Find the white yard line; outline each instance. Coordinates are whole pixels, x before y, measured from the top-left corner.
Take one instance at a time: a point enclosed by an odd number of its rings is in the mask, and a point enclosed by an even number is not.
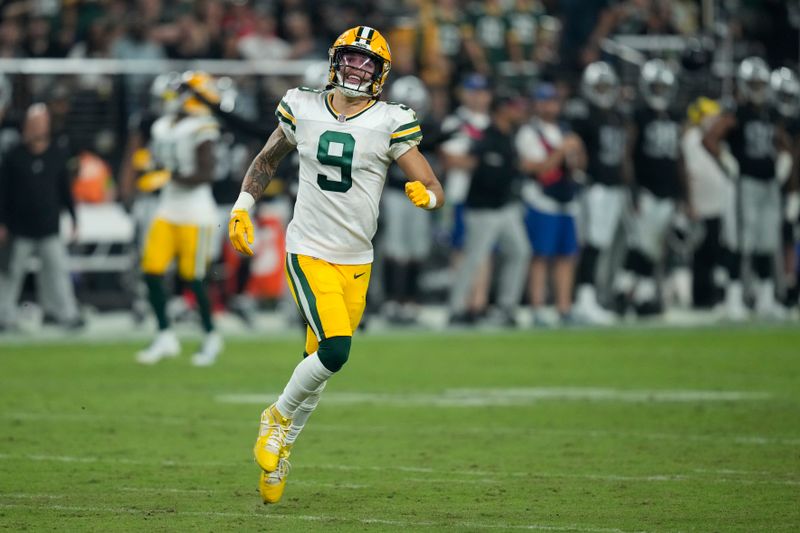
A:
[[[182,511],[174,509],[165,510],[153,509],[137,509],[122,507],[63,505],[29,505],[0,503],[0,509],[21,509],[38,511],[44,509],[69,513],[97,513],[157,516],[161,514],[166,517],[187,516],[222,518],[251,518],[263,520],[277,519],[290,521],[335,523],[339,522],[371,525],[376,524],[402,527],[437,528],[525,530],[554,531],[576,531],[584,533],[628,533],[624,530],[615,528],[603,528],[575,524],[563,526],[540,524],[523,524],[485,523],[466,521],[440,522],[428,521],[418,521],[375,517],[365,518],[356,518],[348,516],[320,515],[293,515],[268,512],[250,512]]]
[[[495,478],[559,479],[570,478],[609,482],[621,481],[638,482],[683,482],[737,484],[746,485],[760,484],[800,486],[800,480],[790,479],[750,479],[719,477],[685,474],[626,475],[612,473],[604,474],[583,474],[510,471],[491,471],[474,469],[466,470],[452,470],[399,466],[369,466],[330,464],[302,464],[295,465],[296,470],[316,470],[398,472],[417,474],[423,473],[435,476],[461,476],[477,478],[476,482],[480,483],[484,481],[493,482]],[[141,460],[88,456],[36,455],[30,454],[22,455],[0,454],[0,460],[20,461],[78,463],[94,463],[145,466],[163,466],[189,468],[241,467],[245,462],[200,462],[164,460]],[[421,481],[425,479],[417,476],[403,478],[408,481]]]
[[[341,392],[327,391],[324,397],[325,405],[377,405],[397,407],[462,407],[466,408],[492,406],[525,406],[544,401],[580,401],[636,403],[682,403],[748,401],[768,400],[772,397],[769,393],[754,391],[674,390],[631,390],[590,387],[531,387],[523,388],[449,389],[436,393],[400,393]],[[258,394],[229,393],[215,396],[215,400],[221,403],[267,405],[277,397],[278,393]]]
[[[492,426],[491,430],[493,435],[528,435],[532,437],[538,434],[583,437],[606,437],[629,440],[636,438],[652,440],[689,441],[707,442],[722,441],[739,444],[760,445],[800,446],[800,438],[792,437],[770,437],[758,435],[706,435],[616,430],[539,428],[535,427]],[[258,423],[252,419],[227,419],[203,417],[196,419],[185,417],[142,415],[104,414],[83,413],[79,414],[65,414],[18,412],[0,413],[0,419],[46,421],[50,422],[101,423],[126,421],[137,422],[148,425],[177,425],[182,426],[199,424],[217,427],[251,427],[256,432]],[[422,429],[413,427],[383,425],[361,426],[342,424],[315,424],[311,426],[314,431],[340,433],[366,432],[385,434],[393,431],[430,436],[433,430],[429,428]],[[447,429],[447,435],[470,434],[486,434],[486,428],[463,427]],[[323,404],[320,409],[328,409]]]

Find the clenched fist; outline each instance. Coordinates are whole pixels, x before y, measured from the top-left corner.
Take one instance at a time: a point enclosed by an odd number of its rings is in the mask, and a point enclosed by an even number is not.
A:
[[[243,209],[236,209],[231,212],[231,216],[229,222],[229,238],[234,248],[241,253],[250,256],[255,255],[250,246],[254,241],[254,228],[247,210]]]
[[[405,193],[414,205],[421,208],[429,208],[432,194],[420,181],[414,181],[405,183]]]

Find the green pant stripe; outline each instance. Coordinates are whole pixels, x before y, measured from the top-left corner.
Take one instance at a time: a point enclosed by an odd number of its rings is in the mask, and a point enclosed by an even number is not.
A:
[[[290,254],[287,253],[285,266],[292,289],[296,297],[297,301],[297,305],[300,313],[304,321],[309,325],[309,321],[303,304],[303,296],[298,290],[297,283],[295,280],[295,276],[292,270],[293,270],[290,264]]]
[[[290,272],[294,277],[295,289],[298,296],[298,300],[305,309],[307,322],[316,335],[318,340],[320,341],[325,339],[324,331],[321,322],[317,309],[315,296],[305,275],[300,266],[297,255],[293,254],[288,254],[290,263]]]

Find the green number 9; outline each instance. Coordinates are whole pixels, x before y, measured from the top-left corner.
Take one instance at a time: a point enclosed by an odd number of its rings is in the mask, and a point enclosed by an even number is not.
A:
[[[347,133],[332,131],[326,131],[320,136],[317,155],[319,162],[327,166],[338,167],[341,172],[341,181],[330,180],[325,174],[318,174],[317,182],[321,189],[328,191],[344,193],[352,187],[352,165],[355,142],[354,137]]]

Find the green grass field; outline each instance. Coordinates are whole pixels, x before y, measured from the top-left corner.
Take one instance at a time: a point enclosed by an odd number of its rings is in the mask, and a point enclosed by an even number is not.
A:
[[[357,336],[349,364],[331,383],[295,448],[292,473],[281,504],[262,506],[257,491],[258,470],[250,457],[261,409],[278,394],[300,356],[301,340],[228,341],[228,350],[215,368],[192,369],[186,356],[151,368],[136,366],[132,357],[139,344],[62,344],[0,345],[0,529],[44,531],[418,531],[537,530],[591,532],[622,531],[797,531],[800,526],[800,330],[774,328],[738,330],[694,329],[448,334]],[[186,342],[185,354],[198,344]]]

